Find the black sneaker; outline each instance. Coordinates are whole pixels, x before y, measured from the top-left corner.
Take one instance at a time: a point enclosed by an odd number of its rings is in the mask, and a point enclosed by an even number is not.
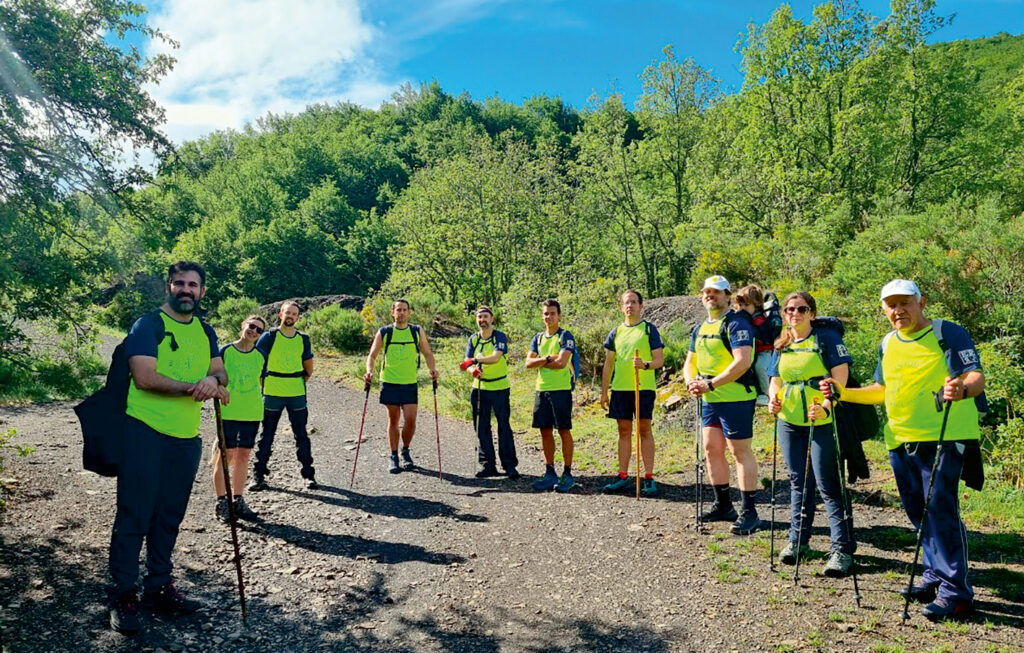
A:
[[[315,490],[319,489],[319,485],[316,480],[311,478],[312,479],[307,479],[306,484],[306,489]]]
[[[935,586],[920,585],[916,585],[909,590],[905,589],[901,590],[900,594],[904,598],[908,597],[915,602],[927,604],[936,600],[937,592]]]
[[[508,479],[513,480],[520,479],[521,475],[515,467],[504,470],[506,475]]]
[[[200,606],[199,602],[189,599],[175,588],[173,583],[167,583],[158,590],[151,592],[144,592],[141,601],[141,607],[159,614],[189,614],[195,612]]]
[[[952,620],[957,621],[962,620],[970,616],[974,611],[973,601],[965,599],[948,599],[943,597],[939,597],[927,605],[922,610],[922,615],[932,621]]]
[[[230,508],[228,502],[227,497],[218,497],[216,501],[215,513],[218,520],[224,523],[228,523],[230,520]]]
[[[132,635],[138,632],[141,627],[138,615],[138,609],[139,605],[136,591],[127,591],[114,598],[109,605],[109,622],[112,630],[127,635]]]
[[[258,517],[256,513],[247,504],[242,495],[235,497],[234,505],[235,515],[240,519],[256,521]]]
[[[394,453],[390,455],[389,469],[389,473],[394,474],[399,474],[402,470],[398,461],[398,455]]]
[[[475,478],[490,478],[500,476],[498,470],[493,465],[485,466],[475,474]]]
[[[408,448],[403,448],[401,451],[402,462],[402,466],[404,470],[414,470],[416,466],[415,465],[412,459]]]
[[[255,492],[264,491],[270,489],[263,477],[255,476],[252,481],[247,488],[248,491]]]
[[[731,504],[725,505],[714,503],[710,510],[702,513],[702,521],[708,522],[723,521],[733,521],[737,519],[737,513],[735,509]]]
[[[750,535],[760,528],[761,522],[755,510],[743,511],[729,529],[733,534],[740,535]]]

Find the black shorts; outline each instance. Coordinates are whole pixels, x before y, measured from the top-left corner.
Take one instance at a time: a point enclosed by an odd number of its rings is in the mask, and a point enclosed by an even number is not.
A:
[[[542,429],[572,429],[572,417],[573,399],[571,390],[556,390],[552,391],[536,391],[532,427]]]
[[[410,404],[418,404],[418,384],[395,384],[382,382],[379,401],[380,404],[400,406]]]
[[[617,419],[633,420],[635,411],[633,391],[613,391],[611,393],[607,417]],[[640,419],[652,419],[656,393],[652,390],[643,390],[639,391],[640,398]]]
[[[260,421],[223,420],[226,448],[246,448],[251,449],[254,447]]]

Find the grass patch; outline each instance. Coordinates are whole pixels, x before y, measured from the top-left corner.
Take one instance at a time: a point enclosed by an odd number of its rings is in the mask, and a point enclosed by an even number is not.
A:
[[[859,624],[857,628],[858,632],[866,634],[873,632],[877,628],[878,622],[878,618],[874,616],[870,616],[860,624]]]
[[[828,616],[829,621],[835,623],[841,623],[845,622],[845,614],[838,612],[831,612]]]
[[[810,645],[817,648],[822,648],[825,644],[825,639],[823,635],[820,631],[815,630],[807,634],[807,640]]]
[[[905,653],[905,647],[899,644],[887,643],[876,643],[871,648],[872,653]]]

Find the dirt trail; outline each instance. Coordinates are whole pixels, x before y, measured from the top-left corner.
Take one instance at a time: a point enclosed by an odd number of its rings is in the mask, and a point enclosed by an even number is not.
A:
[[[243,629],[237,608],[228,529],[215,521],[207,452],[174,555],[180,587],[208,606],[194,616],[164,620],[143,613],[144,632],[131,640],[108,631],[102,602],[115,482],[81,471],[78,427],[69,404],[0,409],[0,428],[17,428],[20,442],[37,446],[32,458],[14,461],[8,474],[19,479],[20,492],[0,531],[0,637],[5,651],[117,650],[196,651],[214,650],[561,651],[590,650],[684,651],[823,650],[865,651],[882,642],[916,650],[945,645],[954,651],[1019,649],[1024,639],[1020,587],[1024,581],[1024,536],[972,534],[973,577],[984,616],[962,626],[936,626],[917,616],[900,628],[898,591],[914,542],[902,513],[888,507],[857,505],[863,609],[854,608],[851,583],[820,577],[821,557],[811,560],[802,587],[768,570],[768,534],[735,539],[721,523],[706,534],[694,533],[692,473],[662,478],[663,496],[651,501],[599,493],[607,479],[581,475],[581,487],[570,495],[534,494],[529,484],[542,469],[539,452],[519,444],[522,480],[476,480],[471,426],[441,419],[444,480],[438,480],[433,415],[422,411],[412,453],[422,470],[393,476],[386,473],[385,414],[372,396],[355,488],[348,487],[363,394],[317,379],[310,386],[311,424],[320,491],[303,490],[289,436],[280,433],[271,464],[273,491],[248,496],[263,520],[240,533],[249,598],[249,626]],[[827,548],[827,530],[819,521],[812,544],[818,551]],[[204,415],[203,442],[212,443],[212,416]],[[779,482],[779,501],[786,502],[787,485]],[[768,518],[766,492],[759,510]],[[1019,589],[1005,589],[1009,578]]]

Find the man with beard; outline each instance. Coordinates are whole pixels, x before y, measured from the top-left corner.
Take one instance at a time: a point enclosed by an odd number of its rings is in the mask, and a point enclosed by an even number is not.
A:
[[[706,452],[708,473],[715,491],[715,500],[711,510],[701,516],[704,521],[734,521],[731,530],[734,534],[749,535],[761,525],[754,506],[758,480],[756,459],[752,451],[753,421],[756,396],[756,381],[750,369],[753,361],[753,329],[745,311],[730,311],[731,286],[723,276],[715,275],[706,279],[702,291],[702,301],[709,317],[694,328],[684,367],[684,374],[690,394],[702,401],[703,444]],[[729,467],[725,454],[726,444],[736,462],[738,484],[742,494],[742,508],[738,517],[730,498]]]
[[[108,588],[110,626],[116,631],[131,635],[139,630],[137,585],[142,540],[146,540],[147,558],[141,606],[160,614],[192,613],[200,606],[186,597],[173,585],[171,556],[203,451],[198,434],[202,401],[217,397],[228,403],[227,379],[213,329],[193,315],[206,290],[204,268],[195,262],[179,262],[168,267],[168,300],[159,308],[136,320],[124,342],[132,377],[127,398],[123,458],[117,478],[117,507],[111,540],[109,566],[112,582]]]
[[[300,316],[300,309],[297,303],[289,300],[281,305],[279,315],[280,326],[262,334],[256,344],[256,349],[263,353],[267,361],[263,377],[264,410],[263,427],[257,449],[252,483],[249,487],[249,491],[262,491],[268,488],[265,478],[268,474],[268,465],[277,428],[283,412],[286,408],[296,444],[296,455],[302,467],[301,475],[306,481],[307,489],[317,489],[310,441],[307,431],[308,414],[306,392],[306,384],[313,372],[313,356],[309,336],[297,330],[295,326]]]

